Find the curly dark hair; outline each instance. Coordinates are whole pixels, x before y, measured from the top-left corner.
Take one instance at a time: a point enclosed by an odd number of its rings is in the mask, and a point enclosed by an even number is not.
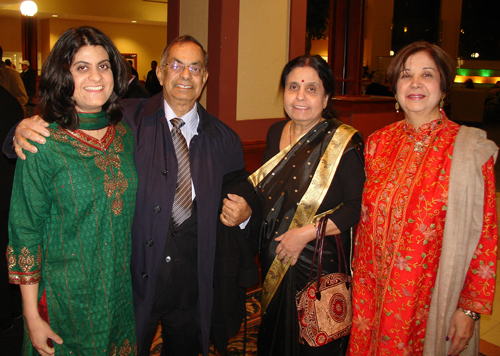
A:
[[[76,102],[72,99],[75,87],[70,69],[76,53],[82,46],[102,46],[108,54],[113,76],[114,86],[112,94],[102,108],[107,114],[110,124],[117,124],[122,119],[122,109],[118,100],[126,93],[128,84],[127,77],[127,69],[125,61],[111,40],[98,29],[91,27],[82,27],[78,28],[72,28],[64,32],[54,46],[43,66],[39,86],[38,105],[45,122],[56,122],[62,127],[73,131],[79,127],[79,121],[76,109]]]
[[[292,60],[286,64],[282,72],[280,80],[280,87],[281,91],[284,91],[288,75],[296,68],[301,67],[311,67],[316,71],[324,87],[325,93],[328,97],[327,104],[322,113],[322,118],[329,119],[335,118],[334,110],[332,104],[332,98],[334,94],[335,82],[333,74],[327,62],[319,55],[303,55]]]
[[[406,46],[398,52],[388,67],[387,77],[394,93],[397,94],[397,84],[408,58],[413,55],[420,52],[425,52],[433,59],[437,66],[438,71],[440,75],[440,88],[442,93],[447,94],[452,88],[455,76],[455,67],[453,59],[443,50],[438,46],[425,41],[417,41]]]

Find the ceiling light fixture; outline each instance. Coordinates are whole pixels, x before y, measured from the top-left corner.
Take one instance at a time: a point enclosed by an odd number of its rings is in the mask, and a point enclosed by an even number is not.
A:
[[[34,16],[37,12],[37,6],[35,2],[31,1],[25,1],[21,4],[20,9],[22,15],[27,16]]]

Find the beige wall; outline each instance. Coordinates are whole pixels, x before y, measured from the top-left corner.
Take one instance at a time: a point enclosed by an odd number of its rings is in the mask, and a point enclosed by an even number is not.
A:
[[[279,77],[284,66],[288,61],[289,6],[289,0],[240,0],[239,40],[238,57],[237,114],[237,120],[250,120],[255,119],[284,117],[282,97],[278,94],[279,84]]]
[[[161,26],[130,24],[70,20],[58,19],[53,19],[45,20],[42,27],[43,43],[49,42],[51,48],[63,32],[72,27],[77,27],[86,25],[95,27],[99,29],[109,36],[121,53],[133,53],[137,54],[137,70],[141,81],[150,69],[151,70],[150,64],[152,60],[160,61],[162,51],[166,44],[166,34],[167,30],[166,26]],[[46,46],[38,49],[43,50],[42,55],[43,60],[47,57]]]
[[[180,12],[179,35],[190,35],[197,39],[203,46],[206,50],[208,46],[208,1],[204,0],[182,0],[180,3]],[[206,90],[204,90],[198,101],[205,107],[206,105]]]
[[[41,54],[42,62],[46,59],[52,47],[63,32],[72,27],[88,25],[98,28],[110,37],[121,53],[137,53],[137,68],[141,81],[150,69],[150,64],[152,60],[160,61],[162,51],[166,45],[167,37],[167,27],[163,26],[114,23],[91,21],[67,20],[58,18],[38,21],[38,50]],[[7,34],[2,36],[0,44],[5,52],[22,52],[21,24],[20,19],[8,17],[0,17],[0,33]]]
[[[154,1],[130,0],[36,0],[39,15],[40,13],[47,15],[54,14],[58,14],[60,18],[66,18],[68,13],[73,18],[82,18],[85,16],[89,16],[98,21],[108,21],[111,19],[127,19],[141,21],[159,22],[166,25],[168,8],[167,3],[162,3]],[[1,2],[1,10],[15,13],[20,16],[19,10],[22,0],[7,0]]]
[[[8,17],[0,17],[0,32],[2,35],[0,39],[0,44],[4,52],[22,52],[22,41],[21,22],[20,18]]]

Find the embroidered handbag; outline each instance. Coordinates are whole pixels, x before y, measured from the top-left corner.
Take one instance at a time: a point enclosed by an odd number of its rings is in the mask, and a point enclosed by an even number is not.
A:
[[[349,334],[352,326],[352,311],[351,292],[350,288],[352,277],[348,275],[347,265],[339,234],[336,237],[336,241],[339,260],[339,270],[341,265],[341,252],[346,273],[333,273],[321,276],[322,268],[322,259],[327,217],[323,217],[318,224],[316,245],[312,260],[309,282],[296,296],[296,301],[299,323],[299,342],[313,347],[318,347]],[[316,253],[318,257],[317,277],[311,280]]]

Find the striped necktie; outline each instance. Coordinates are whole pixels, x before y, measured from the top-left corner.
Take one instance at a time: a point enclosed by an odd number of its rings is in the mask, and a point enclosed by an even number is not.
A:
[[[177,158],[178,168],[176,191],[173,205],[172,214],[173,222],[176,227],[180,225],[191,216],[192,200],[192,196],[191,177],[189,159],[189,152],[185,138],[180,129],[184,125],[184,121],[178,118],[175,118],[170,120],[173,126],[171,132],[172,138]]]

